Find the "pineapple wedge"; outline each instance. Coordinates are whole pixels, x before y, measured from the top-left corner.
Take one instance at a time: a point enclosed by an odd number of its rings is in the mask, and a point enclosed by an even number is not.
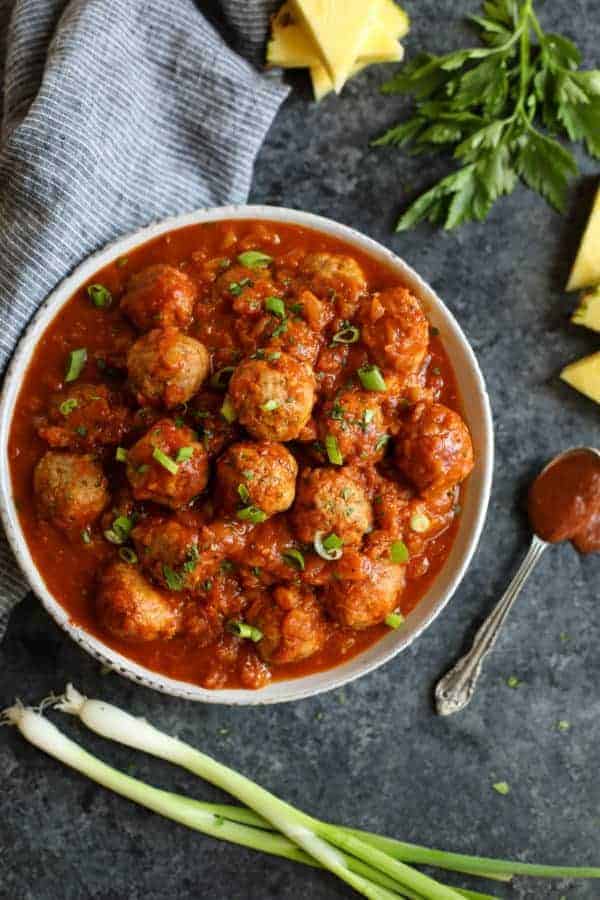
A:
[[[600,351],[589,356],[579,360],[567,366],[561,373],[561,377],[565,382],[600,405]]]
[[[588,292],[582,296],[578,307],[575,311],[571,319],[574,324],[581,325],[600,333],[600,285],[592,291]]]
[[[310,73],[315,101],[319,101],[333,90],[333,83],[327,71],[321,63],[316,63],[310,67]],[[404,47],[400,44],[396,42],[396,51],[386,59],[379,62],[401,61],[404,56]],[[352,69],[351,78],[372,63],[363,60],[359,60]]]
[[[600,283],[600,189],[598,189],[592,210],[578,252],[575,262],[571,271],[566,290],[573,291],[594,286]]]

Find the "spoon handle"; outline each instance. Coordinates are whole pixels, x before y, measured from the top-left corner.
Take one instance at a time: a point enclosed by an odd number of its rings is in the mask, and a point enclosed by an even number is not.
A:
[[[436,710],[439,715],[450,715],[463,709],[469,702],[473,696],[485,656],[490,652],[495,643],[502,626],[527,579],[548,545],[545,541],[534,535],[528,552],[506,591],[497,604],[476,633],[471,649],[438,682],[435,692]]]

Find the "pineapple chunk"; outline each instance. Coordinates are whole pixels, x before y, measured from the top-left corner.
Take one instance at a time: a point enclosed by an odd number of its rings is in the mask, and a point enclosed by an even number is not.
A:
[[[315,101],[319,101],[333,90],[333,83],[327,71],[323,65],[317,62],[310,67],[310,73]],[[397,42],[394,55],[385,60],[380,61],[384,62],[401,61],[404,56],[404,49],[402,45]],[[351,72],[351,77],[357,74],[371,64],[363,60],[358,60]]]
[[[600,285],[593,290],[583,295],[578,306],[573,315],[571,321],[575,324],[584,326],[595,331],[600,332]]]
[[[291,7],[291,3],[286,1],[274,18],[272,24],[272,35],[267,47],[267,63],[285,68],[312,67],[319,64],[323,65],[319,50],[311,36],[299,22]],[[358,51],[357,61],[365,63],[395,61],[403,57],[399,49],[398,39],[406,34],[409,28],[409,19],[402,9],[391,0],[378,0],[377,14]]]
[[[591,399],[600,404],[600,351],[575,362],[567,366],[561,373],[561,377],[565,382]]]
[[[578,252],[575,262],[571,271],[566,290],[573,291],[594,286],[600,283],[600,188],[596,195],[594,203]]]
[[[297,12],[303,24],[313,39],[318,48],[320,56],[332,80],[335,90],[338,94],[351,73],[365,39],[375,20],[379,3],[375,0],[291,0],[293,10]]]

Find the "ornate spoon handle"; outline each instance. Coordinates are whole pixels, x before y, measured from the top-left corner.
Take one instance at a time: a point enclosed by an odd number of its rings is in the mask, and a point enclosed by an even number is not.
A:
[[[485,656],[490,652],[494,645],[503,624],[527,579],[549,544],[534,535],[528,552],[508,588],[488,617],[476,633],[471,649],[438,682],[435,692],[436,709],[439,715],[449,715],[459,711],[467,705],[473,696]]]

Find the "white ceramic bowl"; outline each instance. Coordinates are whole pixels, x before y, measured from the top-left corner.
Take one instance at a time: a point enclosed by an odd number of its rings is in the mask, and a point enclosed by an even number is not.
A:
[[[11,546],[29,583],[55,621],[83,648],[107,666],[135,681],[163,692],[197,701],[243,705],[272,703],[299,699],[338,687],[384,664],[414,641],[440,613],[460,584],[478,543],[487,510],[493,469],[493,431],[490,405],[483,378],[473,351],[455,319],[435,292],[401,259],[379,244],[348,227],[319,216],[290,209],[265,206],[231,206],[198,211],[166,220],[118,240],[86,260],[66,279],[48,297],[23,335],[7,371],[0,406],[0,489],[3,521]],[[70,621],[68,614],[48,590],[32,559],[20,527],[11,486],[7,447],[11,421],[22,380],[41,335],[66,302],[96,271],[140,245],[166,232],[190,225],[224,219],[261,219],[289,223],[312,228],[341,239],[392,268],[423,302],[432,323],[440,329],[455,372],[466,418],[473,438],[476,466],[469,480],[458,532],[449,557],[427,594],[409,616],[402,630],[393,631],[362,653],[333,669],[292,680],[275,682],[259,690],[209,690],[153,672],[118,653]]]

